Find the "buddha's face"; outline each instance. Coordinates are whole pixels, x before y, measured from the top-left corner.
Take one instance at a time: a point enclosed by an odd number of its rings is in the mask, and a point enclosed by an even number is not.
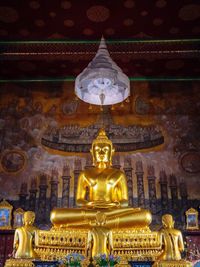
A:
[[[94,158],[94,161],[97,163],[101,162],[108,163],[106,162],[111,162],[112,150],[112,148],[110,144],[106,143],[97,143],[93,145],[92,153]]]

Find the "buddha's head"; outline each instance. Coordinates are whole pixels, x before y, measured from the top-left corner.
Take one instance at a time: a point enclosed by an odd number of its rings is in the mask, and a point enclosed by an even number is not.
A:
[[[105,163],[109,166],[112,165],[112,156],[114,152],[113,144],[112,144],[111,140],[107,137],[104,129],[100,129],[98,134],[97,138],[93,140],[92,147],[90,151],[92,154],[93,160],[93,164],[96,165],[99,163]]]
[[[166,214],[162,216],[162,223],[164,228],[174,228],[174,222],[173,218],[171,214]]]
[[[32,211],[27,211],[24,213],[23,222],[24,220],[24,225],[33,225],[33,224],[35,220],[35,213]]]

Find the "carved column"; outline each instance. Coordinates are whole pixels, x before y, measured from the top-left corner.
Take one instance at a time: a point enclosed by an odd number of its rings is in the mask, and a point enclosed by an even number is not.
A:
[[[93,165],[92,160],[92,156],[87,156],[86,161],[85,169],[88,169],[92,167]]]
[[[35,177],[31,179],[31,187],[29,191],[30,192],[29,203],[29,210],[34,211],[35,211],[36,207],[36,200],[37,190],[38,192],[37,187],[37,178]]]
[[[65,165],[63,169],[62,184],[62,207],[69,207],[69,202],[70,186],[70,181],[71,177],[70,174],[70,170],[69,166]]]
[[[142,161],[137,161],[136,164],[136,169],[135,173],[137,178],[137,189],[138,201],[138,205],[139,207],[143,207],[144,209],[145,205],[145,196],[144,192],[143,175],[144,175]]]
[[[86,158],[86,162],[85,169],[89,169],[92,168],[93,164],[92,162],[92,158],[93,157],[89,156]],[[89,201],[89,189],[87,186],[86,191],[85,199]]]
[[[184,180],[183,179],[180,183],[179,188],[180,188],[181,204],[182,215],[181,219],[183,223],[185,220],[185,212],[188,208],[188,197],[187,186]]]
[[[170,182],[171,198],[171,207],[173,210],[177,210],[178,208],[178,196],[177,183],[177,179],[175,175],[173,174],[172,173],[169,177]]]
[[[164,170],[160,171],[160,184],[161,196],[161,200],[162,214],[165,214],[169,207],[168,206],[168,185],[167,176]]]
[[[26,199],[28,195],[27,188],[27,183],[23,182],[21,185],[19,196],[19,207],[25,210],[26,210]]]
[[[120,161],[120,156],[118,155],[114,155],[112,164],[114,168],[119,169],[121,168]]]
[[[47,219],[46,217],[47,215],[46,209],[47,211],[46,195],[48,186],[47,185],[47,178],[45,174],[42,174],[40,177],[39,191],[38,208],[38,212],[36,218],[39,224],[40,223],[46,223]]]
[[[75,159],[74,174],[74,198],[73,205],[75,208],[76,204],[76,194],[77,190],[78,178],[82,169],[82,166],[81,159]]]
[[[126,175],[127,179],[128,191],[129,205],[132,206],[133,206],[133,183],[132,172],[131,159],[129,158],[125,158],[124,167],[124,171]]]
[[[55,207],[57,207],[58,195],[58,171],[55,169],[52,170],[52,175],[50,183],[51,185],[50,201],[50,210],[51,210]]]
[[[153,214],[155,214],[157,209],[156,200],[157,202],[156,195],[156,185],[155,180],[156,180],[154,167],[152,166],[148,166],[147,169],[148,188],[149,194],[149,202],[150,210],[151,210]]]
[[[4,142],[5,134],[6,130],[4,128],[0,130],[0,152],[2,152],[5,148],[5,143],[7,142]]]

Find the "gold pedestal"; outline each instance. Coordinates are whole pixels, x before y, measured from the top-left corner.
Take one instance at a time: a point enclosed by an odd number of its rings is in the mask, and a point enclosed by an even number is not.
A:
[[[58,260],[64,258],[68,254],[73,253],[77,253],[81,254],[87,258],[91,257],[91,251],[89,251],[87,244],[88,238],[88,234],[89,230],[85,229],[80,229],[59,228],[46,231],[42,230],[38,231],[36,239],[36,252],[42,260]],[[150,260],[155,261],[161,252],[161,245],[160,238],[158,232],[153,232],[147,227],[145,228],[139,228],[116,230],[112,230],[113,238],[113,251],[112,253],[116,256],[120,256],[122,262],[124,261],[125,265],[129,260]]]
[[[31,259],[18,259],[12,258],[14,259],[10,259],[6,260],[5,266],[3,267],[34,267],[35,265],[33,264]]]
[[[87,238],[88,232],[87,230],[75,229],[57,228],[59,229],[52,229],[48,231],[42,230],[38,231],[36,238],[36,247],[35,251],[43,261],[49,260],[58,260],[63,258],[67,255],[71,253],[77,253],[81,254],[86,257],[87,257]]]
[[[153,261],[157,259],[161,252],[161,246],[160,237],[158,233],[159,232],[153,232],[147,227],[145,228],[138,228],[118,230],[114,230],[113,233],[113,250],[114,254],[119,256],[123,259],[126,259],[127,261],[134,260],[140,260],[138,261],[147,260],[151,260]]]
[[[191,263],[188,261],[183,260],[175,261],[171,260],[169,261],[165,260],[167,261],[162,260],[164,261],[159,261],[154,263],[153,266],[154,267],[192,267],[192,263]]]

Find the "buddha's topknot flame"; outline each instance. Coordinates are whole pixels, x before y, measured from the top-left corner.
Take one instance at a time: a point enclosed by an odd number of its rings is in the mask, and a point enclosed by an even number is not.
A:
[[[108,138],[104,129],[102,127],[99,131],[97,136],[96,139],[93,140],[93,144],[96,143],[108,143],[112,145],[112,141]]]

